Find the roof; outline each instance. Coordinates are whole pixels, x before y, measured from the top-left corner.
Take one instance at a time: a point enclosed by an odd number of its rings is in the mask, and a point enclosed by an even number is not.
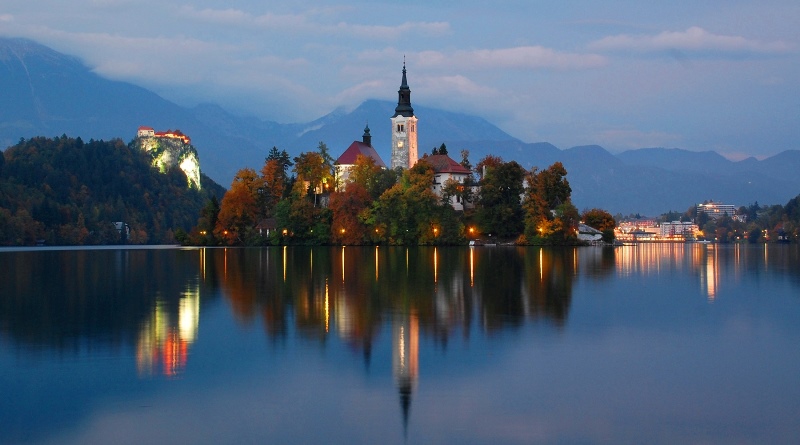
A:
[[[151,127],[147,126],[141,126],[137,129],[140,131],[147,130],[155,130]]]
[[[468,175],[472,172],[454,160],[447,155],[427,155],[419,160],[426,162],[433,167],[436,173],[464,174]]]
[[[343,165],[351,165],[355,164],[357,156],[360,155],[366,156],[372,158],[377,166],[385,168],[385,164],[373,147],[360,141],[354,141],[336,161],[336,164]]]

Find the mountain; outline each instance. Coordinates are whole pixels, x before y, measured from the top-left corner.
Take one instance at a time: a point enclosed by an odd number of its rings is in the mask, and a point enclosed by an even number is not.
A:
[[[86,140],[120,138],[129,141],[133,139],[139,126],[144,125],[160,130],[177,129],[190,136],[198,152],[202,171],[220,184],[228,186],[237,170],[246,167],[260,169],[270,148],[285,149],[292,156],[315,149],[320,141],[325,142],[333,156],[338,156],[355,140],[360,140],[365,126],[369,125],[376,150],[388,162],[391,131],[389,120],[396,104],[388,101],[368,100],[352,110],[338,109],[312,122],[284,124],[231,114],[215,104],[205,104],[190,108],[179,106],[141,87],[100,77],[75,58],[61,54],[29,40],[0,38],[0,148],[16,144],[20,138],[68,135]],[[709,199],[737,205],[746,205],[757,201],[761,204],[783,204],[800,192],[800,150],[790,150],[764,160],[749,158],[735,163],[712,151],[696,152],[674,148],[646,148],[613,155],[600,146],[575,147],[562,150],[546,142],[526,143],[511,136],[480,117],[445,111],[414,102],[418,123],[420,156],[445,143],[451,156],[459,161],[461,150],[469,150],[473,165],[489,153],[519,162],[525,168],[546,167],[559,160],[567,169],[575,204],[579,209],[599,207],[613,212],[656,215],[671,210],[684,210],[696,203]]]

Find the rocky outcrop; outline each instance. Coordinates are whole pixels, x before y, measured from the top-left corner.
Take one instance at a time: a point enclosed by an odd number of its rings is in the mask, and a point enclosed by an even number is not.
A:
[[[183,139],[177,138],[151,137],[137,137],[134,142],[140,149],[150,154],[152,158],[152,163],[163,173],[169,169],[176,166],[182,170],[186,176],[188,185],[191,188],[201,189],[200,176],[200,165],[197,152],[193,145],[185,143]]]

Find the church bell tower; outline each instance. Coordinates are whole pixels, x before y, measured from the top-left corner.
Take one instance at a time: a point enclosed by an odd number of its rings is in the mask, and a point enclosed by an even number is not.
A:
[[[410,89],[407,82],[405,62],[404,63],[402,73],[402,79],[400,88],[398,92],[398,103],[394,114],[391,119],[392,123],[392,144],[391,161],[390,165],[392,169],[399,167],[405,169],[409,169],[415,164],[418,159],[417,140],[417,119],[414,115],[414,111],[411,105],[410,94]]]

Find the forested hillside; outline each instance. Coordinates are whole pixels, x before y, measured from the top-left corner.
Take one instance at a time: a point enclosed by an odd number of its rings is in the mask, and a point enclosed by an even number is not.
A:
[[[202,174],[202,191],[188,188],[186,175],[177,167],[161,173],[152,164],[152,158],[146,153],[129,146],[119,139],[83,142],[80,138],[63,137],[57,138],[37,137],[25,140],[5,150],[0,157],[0,245],[22,245],[142,244],[175,243],[175,230],[187,230],[196,223],[201,208],[213,197],[221,197],[225,190]]]

